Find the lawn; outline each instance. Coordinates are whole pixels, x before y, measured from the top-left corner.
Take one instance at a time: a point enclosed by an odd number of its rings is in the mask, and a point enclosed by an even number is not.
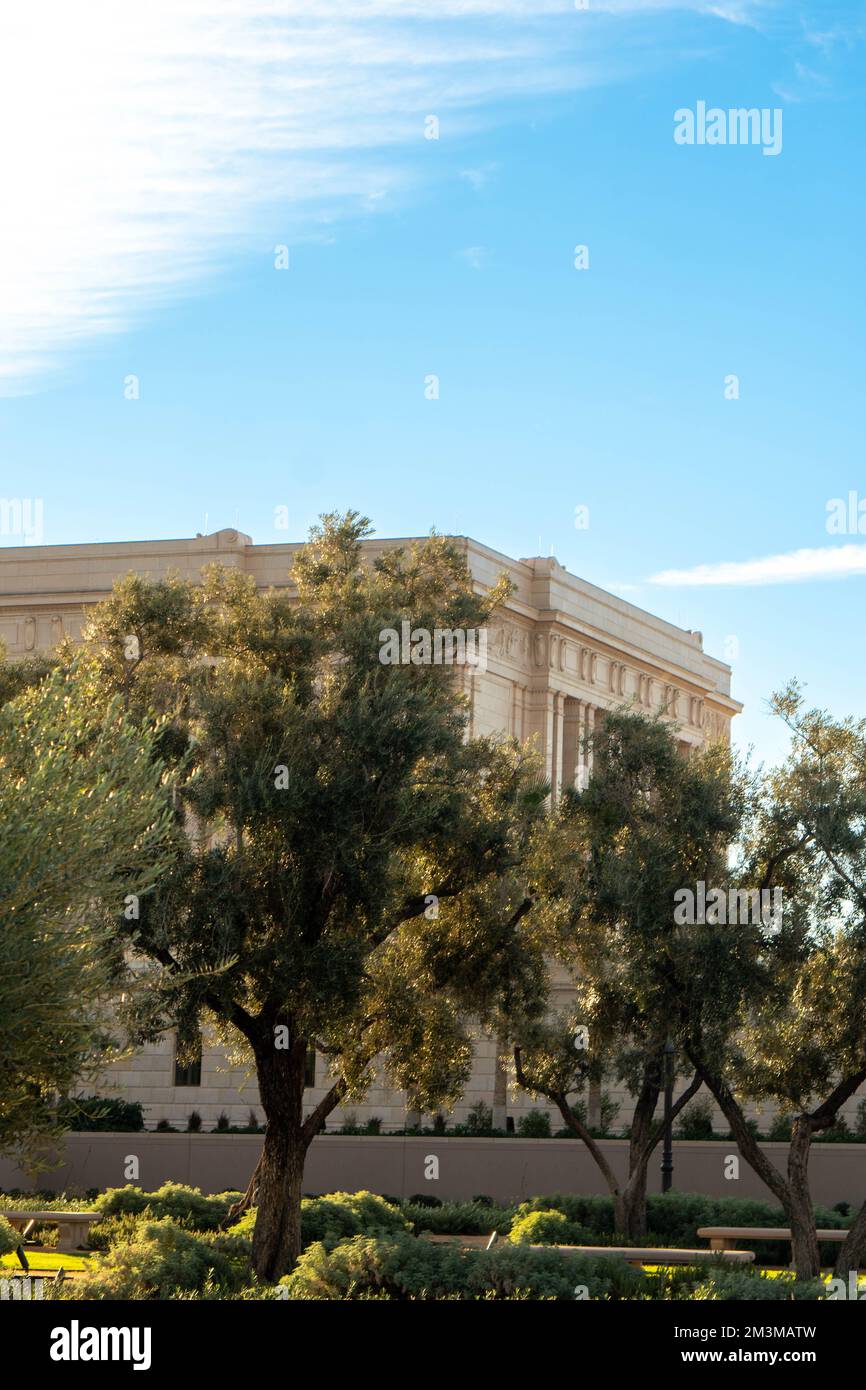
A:
[[[64,1253],[49,1251],[28,1250],[25,1245],[25,1254],[30,1267],[29,1272],[31,1276],[43,1274],[55,1274],[62,1267],[67,1274],[82,1272],[88,1268],[91,1257],[88,1253]],[[0,1257],[0,1269],[20,1274],[24,1274],[16,1254],[11,1253]]]

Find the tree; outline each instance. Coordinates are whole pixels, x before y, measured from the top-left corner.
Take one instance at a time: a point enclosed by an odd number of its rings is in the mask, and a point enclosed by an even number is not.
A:
[[[743,783],[727,750],[718,745],[683,758],[666,723],[622,709],[608,714],[594,737],[592,774],[584,792],[566,793],[547,830],[547,855],[536,874],[546,906],[552,952],[572,977],[576,998],[571,1009],[513,1024],[515,1076],[521,1086],[556,1103],[567,1127],[586,1144],[614,1199],[616,1231],[634,1241],[646,1233],[646,1169],[663,1133],[663,1120],[655,1116],[664,1083],[665,1044],[673,1040],[680,1057],[688,1035],[683,1031],[683,991],[716,987],[700,961],[695,969],[695,943],[681,940],[674,918],[675,893],[688,883],[718,881],[742,811]],[[629,1129],[628,1174],[622,1182],[591,1133],[577,1099],[589,1082],[599,1082],[607,1075],[625,1083],[636,1100]],[[674,1120],[701,1086],[701,1074],[693,1068],[673,1106]],[[674,968],[677,956],[685,971]]]
[[[181,1047],[204,1019],[252,1058],[267,1122],[263,1151],[246,1198],[257,1203],[252,1262],[260,1278],[277,1279],[300,1253],[300,1190],[307,1149],[336,1105],[364,1093],[379,1059],[395,1085],[408,1090],[422,1110],[455,1100],[465,1082],[472,1052],[467,1017],[492,1018],[504,981],[527,1011],[542,992],[543,957],[515,941],[534,899],[518,872],[545,794],[532,760],[507,741],[467,737],[467,707],[450,666],[415,658],[407,664],[382,662],[383,634],[408,620],[413,632],[479,629],[506,593],[506,582],[478,595],[461,553],[440,538],[365,560],[360,547],[369,523],[352,513],[325,517],[293,564],[294,591],[258,593],[252,577],[214,568],[202,585],[128,577],[96,612],[86,637],[88,660],[105,699],[122,698],[132,715],[155,704],[172,715],[162,745],[164,757],[191,765],[178,801],[177,865],[148,900],[139,923],[119,922],[119,934],[149,967],[149,1012],[138,1010],[140,1036],[177,1025]],[[312,1045],[325,1057],[334,1080],[310,1114],[304,1108],[304,1061]]]
[[[107,997],[124,964],[113,944],[112,920],[125,901],[143,900],[167,862],[167,773],[155,753],[156,727],[136,726],[124,716],[118,700],[99,709],[81,672],[47,674],[47,667],[19,670],[10,664],[0,667],[0,687],[9,698],[0,708],[0,1148],[26,1151],[32,1160],[41,1140],[58,1132],[56,1097],[98,1069],[113,1044],[107,1029]]]
[[[798,1274],[805,1278],[819,1273],[820,1261],[807,1164],[814,1135],[835,1125],[841,1107],[866,1081],[866,721],[834,720],[823,711],[806,710],[800,689],[794,684],[772,698],[775,712],[786,721],[792,735],[792,752],[781,768],[767,775],[749,827],[739,874],[740,884],[782,894],[782,928],[764,935],[759,947],[759,977],[741,977],[736,1027],[721,1048],[716,1034],[709,1038],[699,1016],[691,1021],[690,1055],[729,1122],[742,1154],[782,1204],[791,1226],[793,1251]],[[756,1140],[744,1115],[744,1099],[772,1100],[792,1116],[792,1131],[786,1173],[778,1172]],[[866,1242],[866,1201],[839,1250],[835,1272],[842,1277],[857,1267]],[[744,932],[740,926],[729,935],[719,973],[735,978]]]

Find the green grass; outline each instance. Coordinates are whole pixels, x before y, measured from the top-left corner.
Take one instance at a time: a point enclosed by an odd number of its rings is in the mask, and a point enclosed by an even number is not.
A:
[[[30,1266],[30,1274],[47,1273],[54,1273],[62,1267],[67,1273],[80,1272],[88,1269],[90,1257],[87,1253],[71,1253],[31,1251],[25,1247],[25,1255]],[[0,1268],[7,1269],[24,1274],[15,1252],[0,1257]]]

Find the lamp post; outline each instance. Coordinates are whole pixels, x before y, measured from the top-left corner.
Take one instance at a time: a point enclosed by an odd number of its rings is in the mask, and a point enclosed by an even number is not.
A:
[[[662,1193],[667,1192],[671,1189],[673,1172],[672,1123],[673,1086],[674,1074],[673,1060],[675,1051],[673,1043],[668,1038],[664,1047],[663,1077],[664,1081],[664,1127],[663,1152],[661,1164],[662,1184]]]

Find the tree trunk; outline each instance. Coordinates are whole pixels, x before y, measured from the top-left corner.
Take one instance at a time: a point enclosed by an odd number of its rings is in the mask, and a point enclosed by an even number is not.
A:
[[[647,1059],[642,1086],[637,1098],[631,1127],[628,1159],[629,1171],[625,1184],[621,1185],[614,1170],[586,1125],[581,1122],[564,1093],[551,1090],[537,1084],[524,1070],[520,1045],[514,1047],[515,1072],[518,1083],[525,1089],[543,1094],[557,1105],[567,1127],[583,1141],[607,1184],[614,1206],[615,1233],[635,1242],[646,1235],[646,1189],[649,1162],[663,1134],[663,1124],[654,1124],[654,1114],[660,1092],[660,1053]],[[696,1071],[694,1078],[673,1105],[672,1119],[676,1118],[701,1085],[701,1075]]]
[[[854,1220],[845,1241],[841,1245],[834,1269],[834,1277],[847,1281],[851,1271],[857,1271],[866,1245],[866,1202],[864,1202]]]
[[[307,1046],[306,1039],[296,1039],[289,1049],[276,1049],[270,1041],[255,1052],[260,1096],[267,1120],[263,1150],[257,1169],[257,1214],[253,1237],[252,1264],[259,1279],[274,1283],[293,1266],[301,1251],[300,1210],[304,1166],[309,1139],[303,1123],[304,1068]]]
[[[813,1131],[809,1115],[801,1114],[794,1119],[788,1159],[788,1199],[784,1204],[791,1224],[793,1261],[798,1278],[815,1278],[820,1272],[820,1259],[815,1220],[808,1179],[808,1165]]]
[[[625,1237],[631,1242],[641,1241],[645,1237],[647,1228],[646,1213],[646,1192],[648,1163],[644,1160],[630,1175],[624,1187],[614,1194],[614,1210],[616,1233]]]
[[[293,1267],[301,1252],[300,1216],[303,1175],[307,1147],[300,1135],[273,1121],[269,1115],[259,1177],[257,1212],[253,1238],[252,1262],[254,1271],[259,1279],[274,1283]]]
[[[697,1055],[693,1060],[728,1121],[742,1155],[780,1203],[790,1224],[794,1267],[798,1278],[814,1278],[820,1271],[820,1258],[816,1233],[816,1224],[808,1185],[808,1164],[815,1117],[804,1114],[797,1116],[793,1124],[786,1180],[763,1151],[747,1124],[743,1110],[724,1081],[709,1070]]]

